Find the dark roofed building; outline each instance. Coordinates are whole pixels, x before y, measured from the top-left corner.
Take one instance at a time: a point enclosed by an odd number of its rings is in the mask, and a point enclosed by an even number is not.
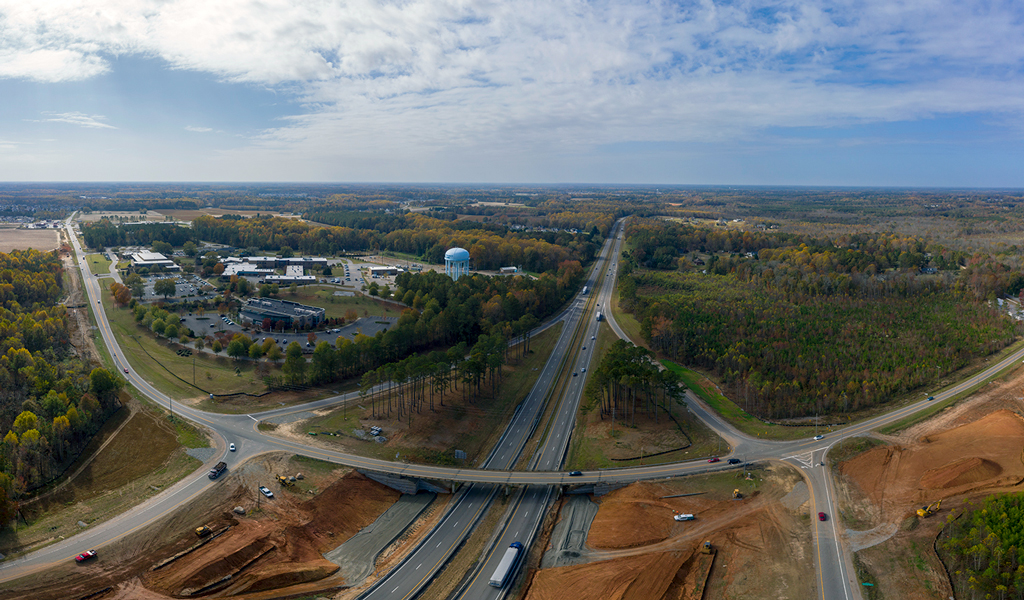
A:
[[[240,309],[240,318],[244,322],[261,324],[265,319],[269,319],[275,328],[278,323],[283,323],[284,327],[314,327],[324,322],[325,318],[325,312],[324,308],[306,306],[293,302],[282,300],[266,298],[252,298]]]

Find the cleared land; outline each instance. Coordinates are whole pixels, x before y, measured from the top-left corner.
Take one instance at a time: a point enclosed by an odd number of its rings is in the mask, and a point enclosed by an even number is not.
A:
[[[526,596],[528,600],[562,599],[570,589],[574,600],[638,599],[775,598],[807,599],[814,596],[812,545],[805,503],[792,511],[780,501],[801,478],[792,468],[774,465],[769,471],[757,473],[754,481],[745,481],[739,473],[722,473],[655,483],[636,483],[594,500],[600,504],[580,557],[586,564],[538,570],[534,575]],[[696,513],[696,521],[676,522],[672,518],[675,513]],[[697,550],[704,541],[711,541],[715,554],[710,558]],[[746,494],[743,500],[731,500],[731,490],[737,486]],[[706,493],[682,498],[663,498],[669,495],[689,492]]]
[[[105,275],[110,273],[110,267],[111,261],[107,259],[105,255],[101,254],[90,254],[85,256],[87,262],[89,266],[91,273],[95,275]]]
[[[370,316],[400,317],[405,307],[397,304],[375,299],[371,297],[358,294],[354,296],[334,296],[335,291],[339,291],[337,287],[316,285],[300,287],[295,294],[291,294],[285,287],[278,296],[282,299],[324,308],[328,318],[343,318],[349,310],[355,310],[359,317]]]
[[[42,229],[36,230],[9,228],[0,227],[0,252],[8,253],[14,250],[22,250],[32,248],[42,251],[53,250],[59,246],[59,239],[58,230],[52,229]]]
[[[972,397],[895,436],[883,436],[847,453],[854,455],[837,463],[841,512],[862,573],[861,580],[877,584],[872,598],[897,598],[920,599],[952,596],[948,578],[931,545],[945,521],[991,493],[1024,491],[1024,462],[1020,456],[1024,443],[1024,404],[1019,391],[1024,382],[1024,372],[1018,371],[1000,382],[990,384]],[[913,511],[941,499],[941,510],[931,518],[919,519]]]

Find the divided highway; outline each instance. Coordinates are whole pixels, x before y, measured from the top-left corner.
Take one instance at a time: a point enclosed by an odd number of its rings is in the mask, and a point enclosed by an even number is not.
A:
[[[529,396],[521,404],[504,434],[480,469],[456,469],[381,461],[307,446],[257,432],[256,422],[284,414],[327,407],[359,396],[351,394],[252,415],[225,415],[195,410],[170,399],[133,372],[114,336],[101,304],[98,278],[91,275],[69,217],[65,225],[76,251],[89,304],[95,309],[97,325],[117,368],[142,393],[175,413],[209,428],[221,453],[210,461],[226,460],[229,469],[260,453],[281,450],[369,470],[447,481],[473,482],[463,487],[438,525],[398,568],[387,575],[364,596],[378,598],[413,598],[464,541],[497,492],[507,485],[526,486],[490,554],[463,591],[463,598],[501,598],[500,590],[485,585],[499,557],[512,541],[532,538],[551,499],[550,486],[572,483],[623,482],[678,476],[728,467],[724,462],[711,466],[704,461],[587,472],[574,478],[560,471],[575,422],[576,408],[584,386],[592,352],[589,338],[597,332],[597,323],[589,316],[581,337],[587,349],[575,356],[571,343],[581,319],[591,313],[584,310],[587,297],[582,295],[551,322],[564,322],[556,348]],[[813,521],[820,598],[827,600],[861,598],[848,551],[843,545],[834,517],[836,513],[828,470],[821,465],[830,446],[847,437],[857,436],[899,420],[969,388],[1024,360],[1024,350],[1019,350],[980,373],[937,395],[934,401],[924,400],[827,435],[822,440],[777,442],[751,438],[728,425],[691,393],[686,394],[689,408],[734,447],[731,455],[745,461],[782,460],[801,468],[811,492],[812,513],[826,512],[828,521]],[[130,534],[171,513],[216,483],[205,476],[209,464],[158,495],[117,517],[80,534],[20,558],[0,563],[0,583],[67,561],[84,549],[99,547]],[[614,233],[607,241],[587,283],[617,336],[627,339],[607,308],[612,295],[621,241]],[[550,389],[560,375],[562,358],[569,352],[571,370],[580,375],[570,378],[563,397],[549,399],[559,407],[527,471],[512,471],[537,424]],[[231,453],[225,451],[228,441],[235,443],[239,451]]]

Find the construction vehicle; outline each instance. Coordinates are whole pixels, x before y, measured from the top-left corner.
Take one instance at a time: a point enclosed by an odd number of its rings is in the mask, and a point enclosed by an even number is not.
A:
[[[211,470],[208,475],[209,479],[215,479],[218,477],[226,470],[227,466],[226,462],[221,461],[214,466]]]
[[[710,541],[705,541],[702,546],[701,549],[701,553],[706,554],[711,554],[712,550],[712,546]]]
[[[941,503],[941,498],[940,500],[932,504],[925,506],[921,508],[916,511],[918,517],[923,518],[928,517],[934,514],[939,510]]]
[[[733,492],[733,499],[742,499],[742,494],[738,488],[735,488]]]
[[[195,532],[198,537],[203,537],[212,533],[212,529],[207,525],[203,525],[203,526],[196,528]]]
[[[294,485],[294,479],[286,476],[277,475],[278,482],[285,487],[290,487]]]

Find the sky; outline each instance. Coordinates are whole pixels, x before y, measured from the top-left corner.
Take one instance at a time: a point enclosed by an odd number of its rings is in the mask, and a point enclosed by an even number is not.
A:
[[[0,0],[0,181],[216,181],[590,183],[968,187],[1024,187],[1024,7],[1020,0],[662,1],[504,0]]]

